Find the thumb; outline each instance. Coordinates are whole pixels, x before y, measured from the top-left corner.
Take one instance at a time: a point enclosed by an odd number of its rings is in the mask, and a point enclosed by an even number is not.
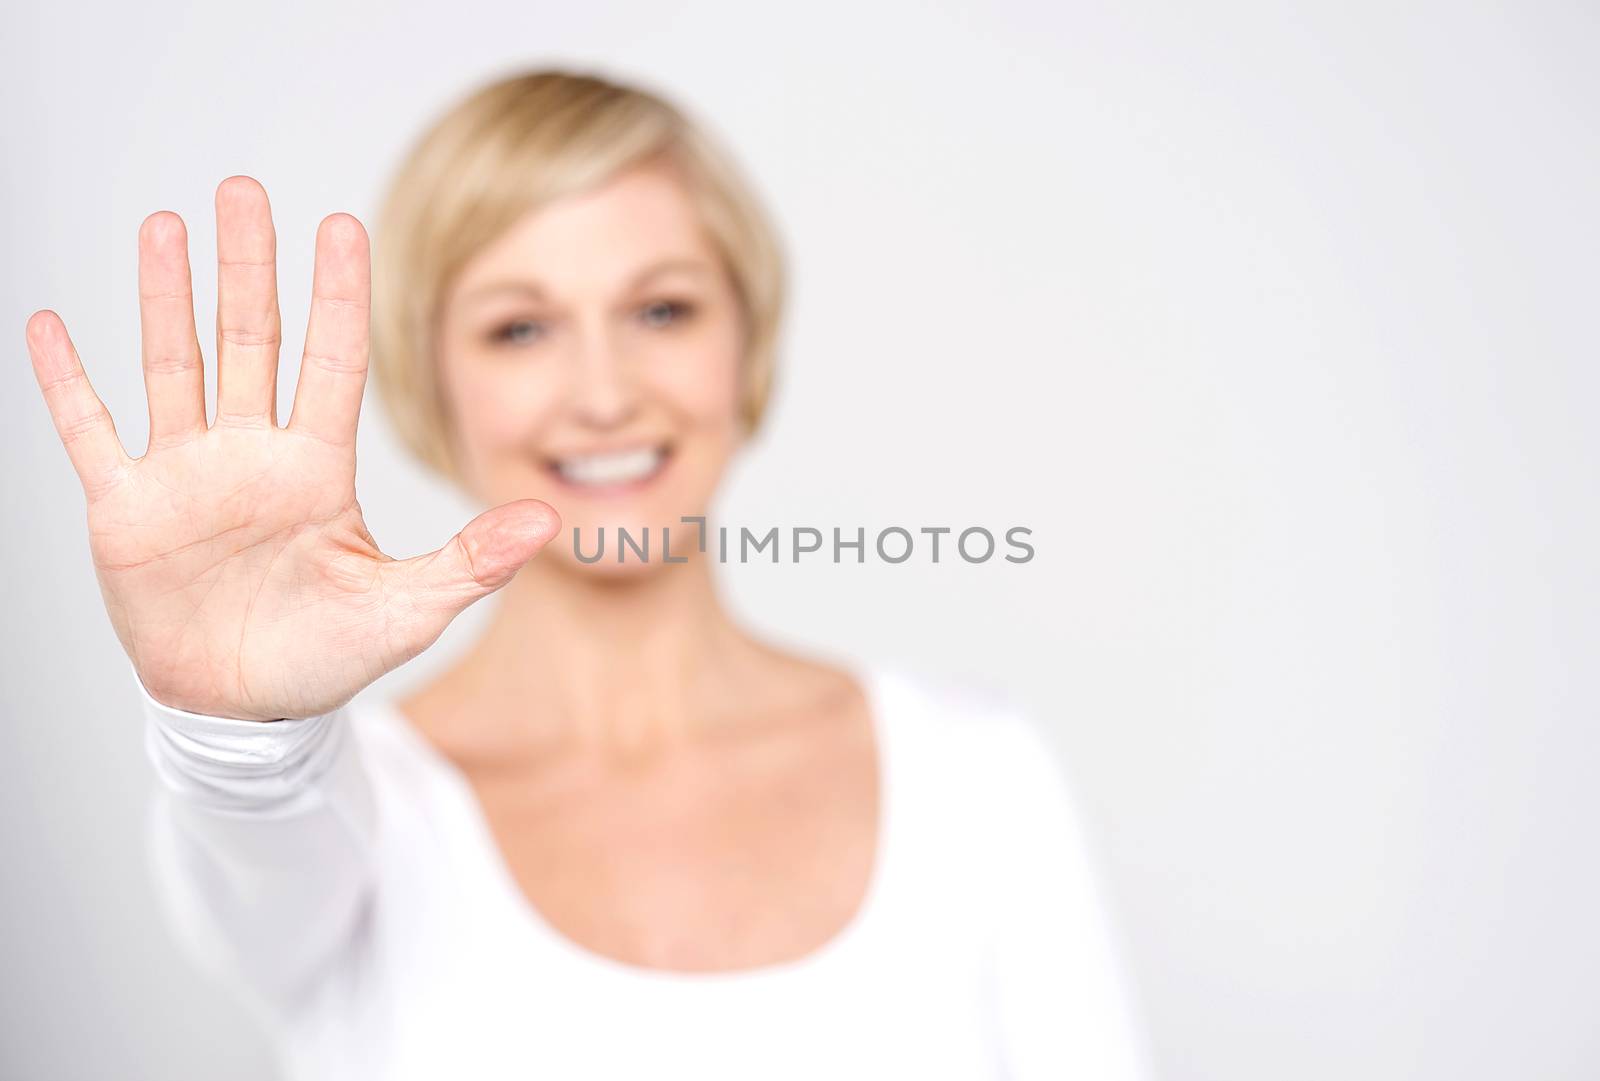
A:
[[[424,555],[391,563],[385,569],[392,596],[405,598],[407,606],[418,612],[438,614],[438,624],[433,633],[440,633],[450,620],[473,602],[502,587],[560,531],[561,519],[554,509],[540,500],[526,499],[497,506],[475,517],[440,549]]]

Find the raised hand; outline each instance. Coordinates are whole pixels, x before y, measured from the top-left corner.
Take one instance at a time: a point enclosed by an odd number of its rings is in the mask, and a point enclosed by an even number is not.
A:
[[[273,225],[265,190],[250,177],[231,177],[218,190],[217,411],[207,427],[202,353],[196,335],[185,225],[175,213],[157,212],[145,220],[139,232],[139,291],[150,438],[143,457],[128,457],[59,317],[49,309],[33,313],[25,331],[35,375],[86,496],[91,552],[110,619],[144,685],[159,702],[195,712],[255,721],[326,713],[430,645],[463,608],[505,584],[560,529],[557,514],[544,502],[523,499],[485,511],[434,553],[399,561],[383,554],[365,526],[354,489],[357,422],[368,365],[370,259],[367,232],[350,214],[331,214],[318,226],[312,302],[299,380],[288,425],[276,423],[276,385],[280,332]]]

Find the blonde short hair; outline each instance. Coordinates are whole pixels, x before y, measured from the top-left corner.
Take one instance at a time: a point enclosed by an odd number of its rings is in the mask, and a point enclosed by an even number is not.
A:
[[[437,322],[447,289],[471,257],[527,213],[565,195],[593,189],[629,167],[664,160],[678,167],[734,286],[746,333],[739,412],[748,432],[756,430],[773,386],[776,341],[784,303],[785,273],[779,239],[760,202],[729,156],[678,108],[653,93],[591,74],[545,70],[514,75],[484,86],[437,119],[414,144],[396,172],[380,213],[374,243],[372,365],[380,397],[402,440],[419,459],[448,478],[460,481],[435,355]]]

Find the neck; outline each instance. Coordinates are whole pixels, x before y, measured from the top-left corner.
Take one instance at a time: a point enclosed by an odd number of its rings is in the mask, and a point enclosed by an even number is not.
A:
[[[574,740],[633,753],[692,739],[734,713],[749,690],[753,668],[771,653],[734,625],[719,601],[709,562],[702,558],[618,580],[586,575],[552,561],[532,561],[503,589],[489,627],[453,675],[466,686],[461,699],[486,723],[516,725],[515,738]]]

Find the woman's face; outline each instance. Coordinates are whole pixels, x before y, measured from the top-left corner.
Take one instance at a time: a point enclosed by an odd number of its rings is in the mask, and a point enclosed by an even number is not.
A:
[[[548,502],[560,512],[565,530],[543,557],[589,574],[638,574],[661,565],[662,527],[672,527],[672,557],[692,553],[698,534],[680,518],[705,513],[728,461],[743,438],[738,402],[744,330],[733,287],[682,183],[669,168],[651,164],[622,173],[600,188],[558,200],[526,216],[469,261],[445,297],[439,330],[439,364],[465,477],[473,491],[492,505],[530,496]],[[617,562],[617,527],[626,527],[636,540],[650,527],[649,565],[628,550],[626,562]],[[605,557],[591,565],[574,557],[573,530],[579,530],[584,555],[593,556],[604,525]]]

